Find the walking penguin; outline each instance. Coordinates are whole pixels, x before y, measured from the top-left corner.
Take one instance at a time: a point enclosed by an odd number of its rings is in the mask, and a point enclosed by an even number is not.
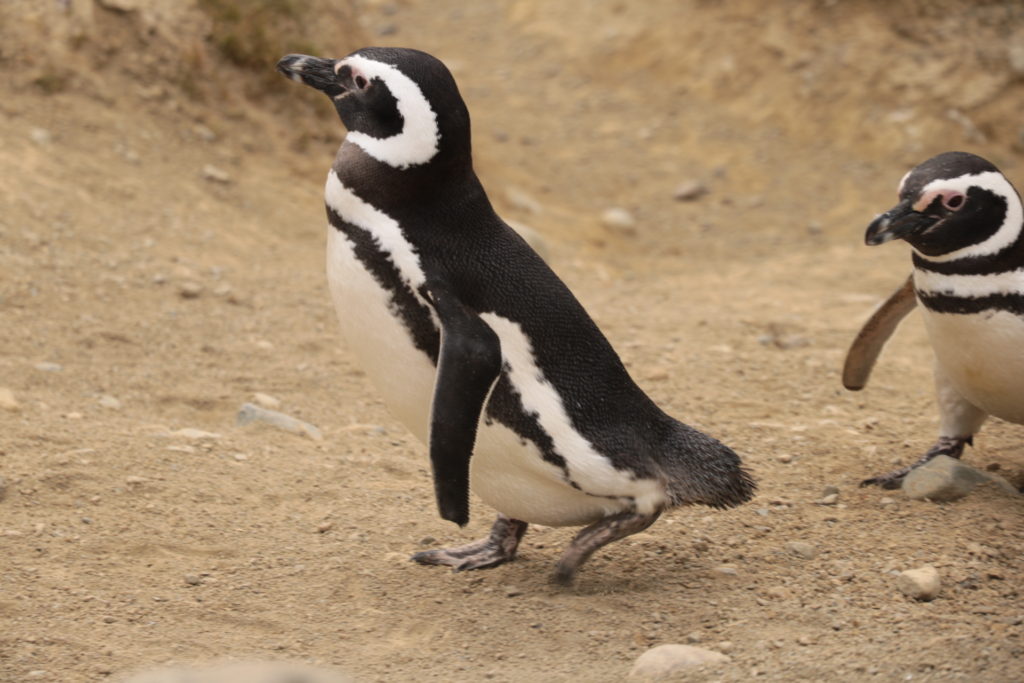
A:
[[[440,517],[464,526],[469,518],[469,488],[499,513],[488,538],[465,546],[416,553],[413,560],[462,570],[490,567],[512,560],[529,523],[557,526],[585,525],[558,561],[554,580],[567,585],[590,555],[604,545],[649,527],[666,508],[697,503],[725,509],[750,499],[755,485],[732,449],[663,413],[632,380],[614,350],[570,291],[537,254],[496,215],[472,167],[469,115],[452,75],[439,60],[421,51],[395,48],[365,48],[339,60],[289,54],[276,65],[280,73],[328,95],[348,132],[326,180],[328,284],[346,342],[397,418],[428,446]]]
[[[897,488],[910,470],[941,454],[958,458],[989,415],[1024,425],[1024,213],[1019,195],[1004,175],[991,162],[965,152],[946,152],[924,162],[906,174],[899,185],[899,204],[872,221],[864,237],[870,246],[901,238],[912,246],[913,274],[867,321],[850,348],[842,377],[846,389],[863,389],[881,349],[901,320],[920,302],[928,336],[935,355],[934,375],[940,418],[939,439],[914,465],[864,480],[861,485],[879,484],[884,488]]]

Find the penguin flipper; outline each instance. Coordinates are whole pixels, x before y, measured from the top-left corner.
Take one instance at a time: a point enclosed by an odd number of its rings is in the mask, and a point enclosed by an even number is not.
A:
[[[876,361],[882,349],[901,321],[917,304],[912,274],[872,315],[863,326],[851,345],[845,360],[842,377],[843,384],[847,389],[855,391],[862,389],[866,384]]]
[[[441,342],[430,414],[429,449],[433,473],[436,500],[442,518],[463,526],[469,521],[469,470],[479,419],[490,391],[500,374],[502,358],[499,339],[496,333],[474,313],[468,309],[444,285],[428,284],[427,291],[441,322]]]

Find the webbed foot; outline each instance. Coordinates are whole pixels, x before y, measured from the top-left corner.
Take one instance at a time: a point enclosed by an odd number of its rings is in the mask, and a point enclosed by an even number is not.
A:
[[[416,553],[410,558],[421,564],[451,566],[456,572],[474,569],[491,568],[510,561],[515,558],[519,543],[526,531],[528,523],[499,515],[493,525],[490,533],[487,538],[465,545],[452,548],[429,550]]]

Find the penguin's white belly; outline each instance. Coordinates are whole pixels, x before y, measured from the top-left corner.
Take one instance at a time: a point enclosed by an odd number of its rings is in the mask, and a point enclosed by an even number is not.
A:
[[[429,411],[436,369],[426,354],[416,348],[406,327],[393,311],[391,293],[380,284],[355,255],[353,243],[341,232],[329,225],[327,239],[327,274],[329,289],[344,338],[350,351],[358,358],[361,368],[371,380],[394,415],[422,441],[427,442]]]
[[[956,389],[969,401],[989,414],[1008,421],[1024,424],[1024,318],[1005,311],[987,311],[971,315],[938,313],[922,307],[926,327],[938,362]]]

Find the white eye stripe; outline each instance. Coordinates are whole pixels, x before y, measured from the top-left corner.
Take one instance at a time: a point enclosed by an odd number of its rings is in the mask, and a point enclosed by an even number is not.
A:
[[[391,166],[402,169],[429,162],[438,152],[440,136],[436,113],[417,84],[394,66],[354,54],[339,63],[338,68],[347,65],[368,81],[381,80],[395,98],[398,110],[403,119],[403,130],[397,134],[386,138],[377,138],[358,131],[349,132],[346,139],[361,148],[372,157]]]
[[[939,256],[930,256],[917,252],[921,257],[934,262],[945,262],[969,257],[986,256],[998,253],[1015,242],[1020,235],[1024,218],[1024,208],[1018,195],[1011,184],[1000,172],[988,171],[980,173],[964,175],[956,178],[934,180],[923,187],[919,196],[923,196],[940,191],[945,193],[954,192],[967,196],[971,186],[984,189],[1004,199],[1007,207],[1003,222],[996,232],[983,241]]]

